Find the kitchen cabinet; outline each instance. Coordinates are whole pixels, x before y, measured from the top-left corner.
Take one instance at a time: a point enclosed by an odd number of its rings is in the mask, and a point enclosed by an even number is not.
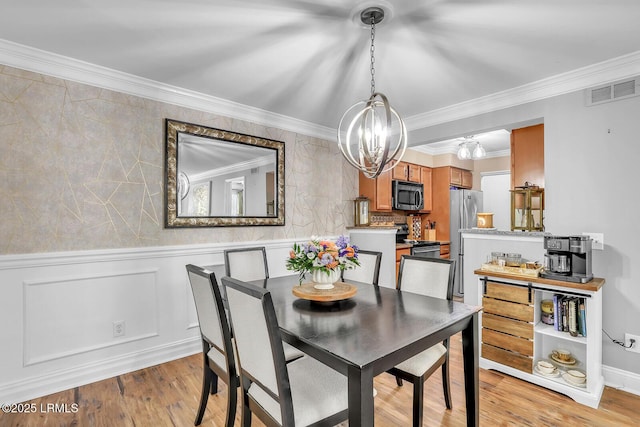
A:
[[[597,278],[585,284],[566,282],[535,277],[525,278],[505,273],[474,270],[475,275],[479,276],[479,304],[483,305],[481,316],[481,340],[480,368],[493,369],[550,389],[566,395],[580,403],[594,408],[598,407],[604,386],[602,371],[602,287],[605,279]],[[554,295],[581,299],[584,303],[586,315],[586,336],[573,336],[569,333],[556,330],[553,325],[543,323],[541,306],[543,300],[553,300]],[[572,368],[586,374],[586,383],[582,386],[574,385],[565,380],[563,375]],[[536,365],[539,360],[546,360],[557,366],[557,374],[547,376],[537,371]],[[572,363],[560,363],[551,357],[553,351],[560,349],[569,350],[573,358]]]
[[[393,170],[384,172],[374,179],[367,178],[361,171],[359,174],[359,192],[361,196],[367,197],[370,201],[370,211],[381,212],[388,211],[392,211],[392,188],[391,183]]]
[[[515,190],[511,190],[511,230],[532,231],[544,231],[544,217],[543,213],[544,207],[544,190],[536,187],[518,188]]]
[[[450,166],[432,168],[432,207],[428,219],[436,222],[436,234],[440,239],[450,239],[450,190],[451,186],[462,188],[463,171],[467,176],[468,183],[472,182],[472,173],[468,171]]]
[[[460,187],[462,188],[471,189],[473,185],[473,179],[472,172],[467,170],[461,170],[461,183]]]
[[[447,243],[441,242],[440,245],[440,258],[445,259],[449,259],[450,251],[450,243],[446,242]]]
[[[400,265],[401,257],[404,255],[411,255],[411,248],[409,247],[404,247],[400,248],[396,248],[396,287],[397,285],[398,277]]]
[[[392,179],[414,182],[421,183],[421,174],[420,165],[403,162],[399,162],[392,170]]]
[[[421,181],[424,189],[423,193],[424,201],[424,208],[419,212],[427,213],[432,210],[433,197],[432,199],[432,170],[430,167],[426,167],[422,166],[420,170]]]
[[[518,186],[523,186],[527,182],[538,186],[544,188],[544,124],[540,124],[533,126],[512,130],[511,135],[510,147],[511,155],[511,189],[515,189]]]

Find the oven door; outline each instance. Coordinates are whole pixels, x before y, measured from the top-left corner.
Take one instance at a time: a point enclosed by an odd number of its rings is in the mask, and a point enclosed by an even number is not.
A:
[[[440,258],[440,245],[429,245],[427,246],[413,246],[411,250],[411,255],[420,257],[431,258]]]

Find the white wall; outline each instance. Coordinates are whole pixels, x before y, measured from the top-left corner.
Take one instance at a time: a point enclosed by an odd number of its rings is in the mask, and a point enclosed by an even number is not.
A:
[[[640,267],[640,247],[637,243],[637,237],[640,233],[640,198],[634,197],[640,153],[639,137],[640,133],[640,96],[589,107],[584,105],[584,95],[581,91],[432,127],[429,131],[433,139],[461,133],[472,134],[480,129],[489,129],[516,124],[516,127],[545,122],[545,230],[555,234],[570,234],[586,232],[604,232],[605,250],[593,252],[593,273],[606,279],[603,291],[603,329],[615,338],[622,339],[625,332],[640,335]],[[603,364],[614,370],[640,374],[640,354],[626,351],[603,336]]]
[[[483,173],[481,180],[481,190],[483,193],[483,208],[484,212],[493,213],[493,226],[499,230],[510,230],[511,225],[510,212],[510,172],[496,174]]]
[[[223,249],[255,245],[256,241],[237,243],[92,251],[0,257],[0,282],[3,294],[0,300],[0,322],[3,326],[2,350],[0,354],[0,403],[16,403],[182,357],[202,351],[194,303],[185,269],[185,264],[212,265],[218,278],[224,275]],[[292,274],[284,266],[294,240],[261,241],[266,246],[270,277]],[[125,321],[125,336],[113,337],[113,321]]]

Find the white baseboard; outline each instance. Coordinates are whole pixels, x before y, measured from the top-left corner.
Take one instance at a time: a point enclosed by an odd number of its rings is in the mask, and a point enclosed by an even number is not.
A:
[[[605,380],[605,385],[609,387],[624,391],[633,394],[640,396],[640,374],[638,374],[603,365],[602,369]]]
[[[71,368],[49,373],[43,376],[23,379],[15,383],[5,384],[0,387],[0,402],[9,404],[23,402],[50,394],[113,377],[195,354],[202,351],[202,347],[199,335],[198,337],[172,343],[165,345],[136,352],[117,356],[110,359],[102,360]]]

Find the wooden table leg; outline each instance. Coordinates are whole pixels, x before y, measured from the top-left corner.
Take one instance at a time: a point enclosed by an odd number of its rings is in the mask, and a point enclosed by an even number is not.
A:
[[[374,427],[374,422],[373,382],[373,374],[371,368],[361,370],[355,366],[348,366],[348,394],[349,416],[349,426]]]
[[[478,314],[474,313],[467,326],[462,332],[463,365],[464,369],[465,394],[466,402],[467,426],[479,426],[479,367],[478,334]]]

